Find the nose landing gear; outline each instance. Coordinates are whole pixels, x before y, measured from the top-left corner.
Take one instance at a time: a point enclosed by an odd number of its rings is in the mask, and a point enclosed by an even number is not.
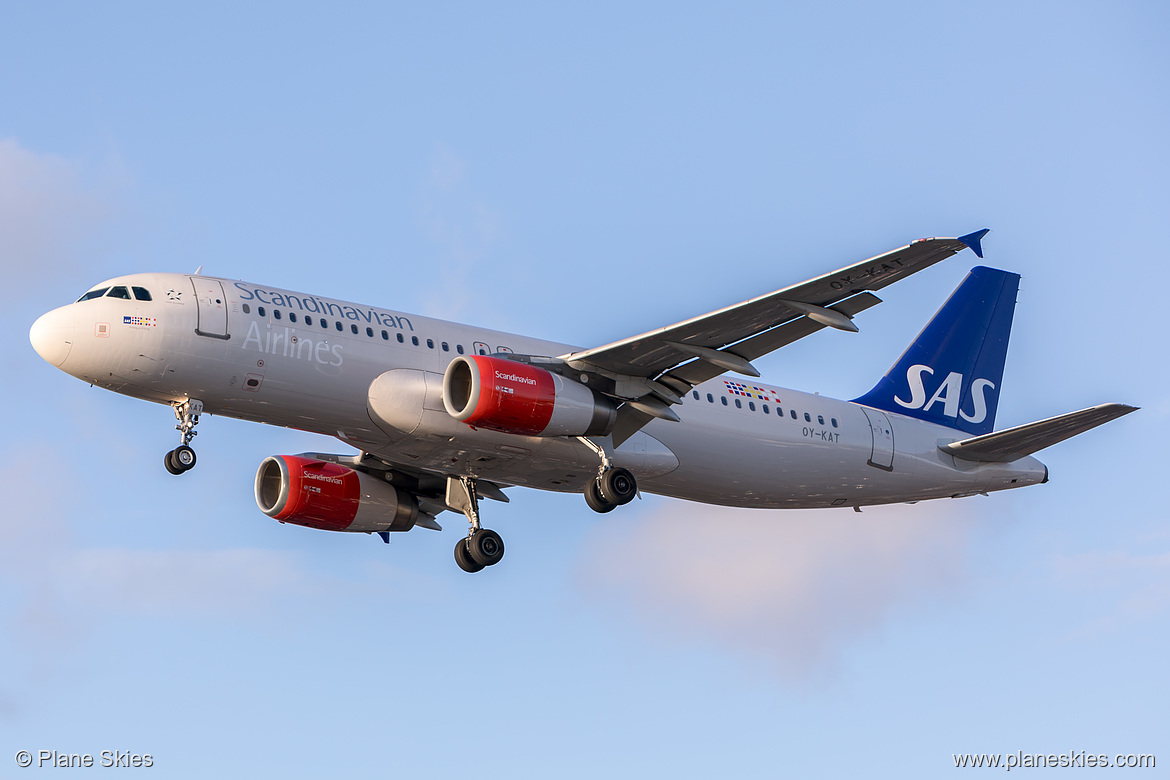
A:
[[[195,466],[197,458],[195,452],[189,445],[198,432],[194,430],[204,406],[200,400],[190,399],[184,402],[172,404],[178,424],[174,427],[180,432],[181,443],[179,447],[167,453],[164,459],[164,464],[168,472],[174,475],[182,474]]]

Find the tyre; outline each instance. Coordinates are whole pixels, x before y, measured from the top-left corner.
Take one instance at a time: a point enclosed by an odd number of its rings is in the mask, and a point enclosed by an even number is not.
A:
[[[598,513],[606,513],[611,511],[616,508],[616,504],[611,503],[605,500],[601,495],[599,491],[597,479],[593,479],[588,482],[584,491],[585,500],[588,506],[594,511]]]
[[[470,541],[467,546],[470,558],[475,562],[484,566],[494,565],[500,561],[504,554],[504,544],[499,534],[490,530],[482,529],[470,537]]]
[[[462,570],[469,573],[474,573],[483,569],[484,565],[478,563],[471,559],[468,550],[468,538],[463,538],[458,541],[454,550],[454,556],[457,563]]]
[[[632,473],[626,469],[618,467],[608,470],[600,477],[600,496],[610,503],[619,506],[629,503],[637,494],[637,488],[636,481]]]
[[[174,475],[178,475],[182,474],[184,470],[174,465],[173,460],[174,451],[168,451],[164,458],[164,464],[168,472]]]
[[[184,472],[189,470],[195,466],[196,462],[196,455],[194,450],[186,445],[182,445],[171,452],[171,460],[173,464]]]

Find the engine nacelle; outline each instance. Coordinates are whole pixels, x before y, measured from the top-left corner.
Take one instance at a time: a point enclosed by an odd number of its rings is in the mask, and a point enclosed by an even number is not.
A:
[[[443,382],[443,403],[449,415],[469,425],[514,434],[540,436],[604,436],[611,431],[616,420],[616,408],[611,401],[583,385],[532,365],[510,360],[477,355],[458,357],[448,365]]]
[[[414,496],[400,491],[377,477],[334,463],[298,456],[271,456],[262,462],[256,475],[255,492],[258,506],[266,514],[280,521],[324,530],[360,532],[409,531],[419,518],[419,506]]]

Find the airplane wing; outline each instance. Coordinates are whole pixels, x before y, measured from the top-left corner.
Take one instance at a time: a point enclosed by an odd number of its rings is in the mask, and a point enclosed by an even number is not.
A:
[[[969,248],[982,258],[981,239],[988,231],[984,229],[958,238],[928,238],[822,276],[676,324],[596,348],[558,357],[573,369],[589,376],[590,384],[625,402],[619,410],[613,437],[615,447],[655,417],[678,420],[671,408],[694,386],[730,370],[756,377],[760,374],[749,362],[826,326],[856,332],[851,317],[881,302],[871,293]]]
[[[979,462],[1012,462],[1122,416],[1137,410],[1137,407],[1116,403],[1107,403],[1040,421],[986,434],[940,446],[940,450],[961,459]]]

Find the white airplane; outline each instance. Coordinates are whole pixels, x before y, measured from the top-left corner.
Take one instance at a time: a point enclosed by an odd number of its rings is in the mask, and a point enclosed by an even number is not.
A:
[[[499,534],[480,526],[479,498],[507,501],[503,487],[520,486],[581,494],[596,512],[608,512],[644,491],[708,504],[766,508],[851,507],[981,494],[1048,481],[1048,470],[1031,453],[1136,410],[1124,404],[1106,404],[997,432],[993,429],[1020,276],[982,266],[974,269],[875,388],[850,402],[762,384],[751,361],[824,327],[856,332],[852,317],[880,302],[873,292],[969,247],[980,257],[984,230],[957,238],[929,238],[794,286],[679,323],[591,350],[253,284],[198,275],[149,273],[112,278],[37,320],[29,331],[32,345],[47,362],[88,383],[174,408],[181,444],[164,457],[166,469],[178,476],[196,465],[191,442],[202,413],[211,413],[331,435],[360,451],[356,457],[316,453],[268,457],[260,466],[254,487],[259,508],[278,521],[326,530],[389,534],[419,526],[441,531],[435,516],[448,509],[466,515],[471,531],[454,548],[457,565],[470,573],[499,562],[505,550]]]

